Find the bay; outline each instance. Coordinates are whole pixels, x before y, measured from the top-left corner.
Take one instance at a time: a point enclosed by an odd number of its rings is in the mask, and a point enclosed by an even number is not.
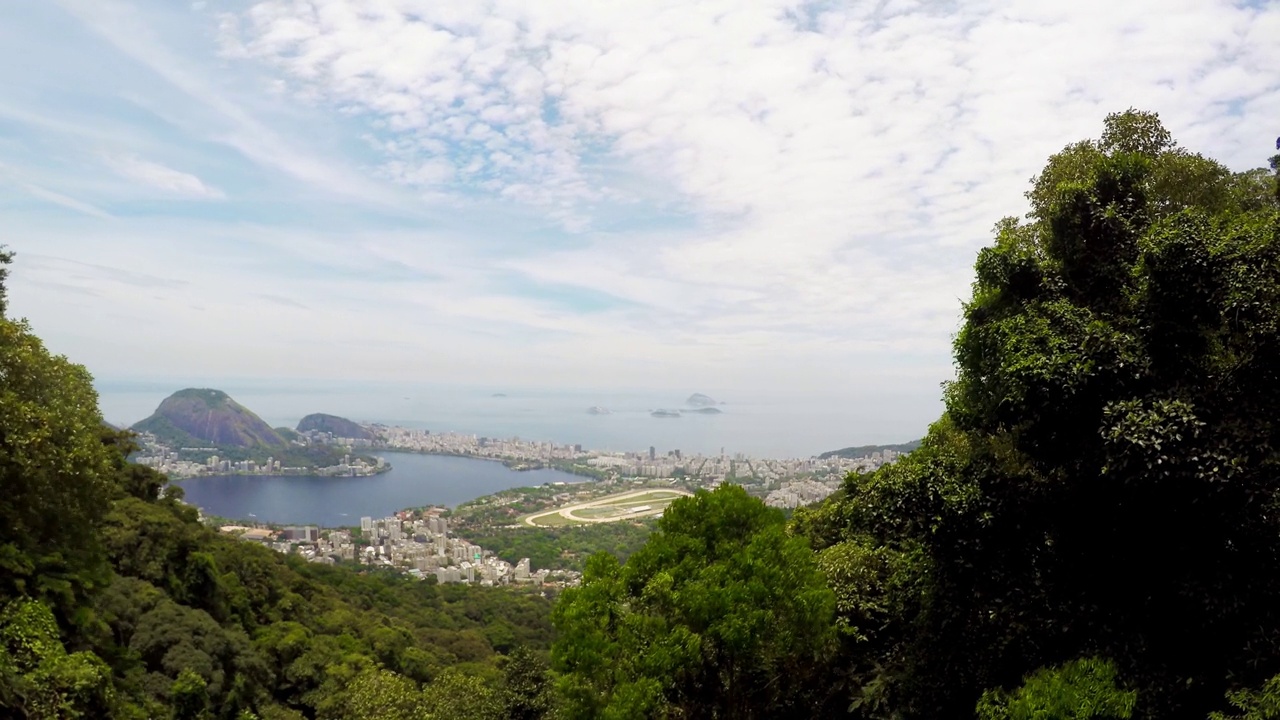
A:
[[[514,471],[498,462],[469,458],[380,451],[376,453],[394,466],[389,472],[367,477],[272,476],[248,476],[238,475],[197,477],[176,482],[184,489],[186,501],[201,508],[205,513],[227,518],[285,524],[314,524],[327,527],[358,526],[362,516],[384,517],[403,508],[433,505],[452,507],[475,498],[510,488],[536,486],[551,482],[583,483],[585,478],[553,469]]]

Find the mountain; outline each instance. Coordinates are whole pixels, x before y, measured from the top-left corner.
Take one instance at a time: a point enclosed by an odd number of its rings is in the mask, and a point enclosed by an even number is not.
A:
[[[173,448],[206,446],[248,448],[287,445],[287,441],[255,414],[219,390],[189,388],[177,392],[163,400],[153,415],[131,427],[132,431],[153,433],[160,442]]]
[[[315,432],[328,433],[337,438],[345,438],[371,440],[375,439],[374,435],[362,426],[348,419],[323,413],[314,413],[302,418],[297,425],[297,433]]]
[[[714,399],[706,395],[699,393],[694,393],[685,401],[688,405],[696,407],[705,407],[714,406],[720,404]]]
[[[908,453],[918,448],[922,440],[915,440],[906,443],[886,445],[872,445],[849,447],[838,450],[825,452],[819,455],[818,459],[825,459],[833,457],[839,457],[853,459],[867,457],[874,453],[889,450],[900,453]]]

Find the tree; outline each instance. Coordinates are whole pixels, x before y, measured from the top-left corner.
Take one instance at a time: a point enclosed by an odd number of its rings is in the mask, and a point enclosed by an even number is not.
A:
[[[503,683],[499,695],[502,706],[502,716],[508,720],[540,720],[551,716],[554,711],[555,700],[554,691],[547,662],[526,647],[518,646],[508,655],[503,672]]]
[[[553,648],[553,662],[564,674],[559,683],[570,717],[650,717],[667,709],[689,717],[768,717],[805,710],[815,689],[809,683],[832,648],[834,599],[818,570],[805,540],[786,535],[783,515],[751,497],[739,486],[727,484],[671,503],[647,544],[623,566],[604,552],[589,559],[581,588],[566,590],[552,615],[560,635]]]
[[[173,720],[209,720],[209,698],[206,681],[197,673],[189,669],[184,669],[173,682],[169,694],[173,712]]]
[[[357,676],[348,687],[340,716],[348,720],[422,720],[425,716],[422,693],[414,682],[391,671],[371,669]]]
[[[0,505],[0,599],[32,593],[53,599],[53,608],[69,617],[88,589],[105,582],[106,565],[93,532],[116,490],[112,468],[113,450],[102,442],[97,430],[103,425],[89,374],[63,357],[51,355],[24,323],[0,318],[0,459],[0,483],[5,499]]]
[[[0,319],[6,318],[7,312],[7,291],[5,282],[7,279],[9,271],[7,267],[12,261],[13,253],[5,249],[5,246],[0,245]]]
[[[999,690],[985,692],[978,704],[977,715],[979,720],[1100,720],[1109,719],[1124,720],[1131,717],[1136,697],[1135,692],[1122,690],[1116,687],[1116,669],[1112,663],[1093,658],[1087,658],[1070,662],[1060,668],[1042,669],[1028,676],[1022,686],[1012,693]]]
[[[424,719],[429,720],[498,720],[501,716],[502,706],[496,693],[477,676],[466,674],[454,668],[448,668],[423,689]]]
[[[830,508],[799,517],[819,546],[853,543],[876,552],[853,555],[862,570],[846,573],[842,618],[855,625],[892,579],[914,599],[881,615],[876,634],[849,654],[852,671],[881,681],[899,712],[919,718],[969,713],[983,688],[1014,686],[1029,671],[1092,655],[1108,656],[1137,691],[1138,717],[1202,717],[1220,703],[1228,679],[1253,685],[1280,671],[1280,487],[1273,482],[1280,459],[1280,280],[1280,242],[1274,193],[1258,172],[1238,173],[1177,146],[1154,114],[1129,111],[1108,116],[1101,140],[1075,143],[1051,158],[1028,192],[1032,210],[1026,220],[1007,218],[996,225],[994,245],[979,252],[963,327],[954,340],[958,379],[945,389],[946,415],[934,425],[920,450],[875,474],[850,478]]]
[[[14,715],[32,720],[95,717],[113,707],[114,699],[110,668],[99,658],[88,652],[68,653],[61,641],[53,612],[44,602],[21,598],[0,608],[0,708],[8,708]]]
[[[1240,689],[1228,693],[1227,698],[1233,709],[1239,711],[1239,714],[1228,714],[1216,711],[1210,715],[1210,720],[1277,720],[1280,716],[1280,674],[1269,679],[1258,689]]]

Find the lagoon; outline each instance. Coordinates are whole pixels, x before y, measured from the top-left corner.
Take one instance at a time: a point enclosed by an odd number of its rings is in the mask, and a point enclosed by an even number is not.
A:
[[[228,518],[283,524],[314,524],[328,527],[359,526],[361,516],[384,517],[403,508],[433,505],[452,507],[475,498],[510,488],[536,486],[552,482],[582,483],[585,478],[553,469],[514,471],[498,462],[471,458],[377,451],[394,467],[389,472],[367,477],[254,476],[235,475],[198,477],[175,482],[185,491],[186,501],[201,508],[205,513]]]

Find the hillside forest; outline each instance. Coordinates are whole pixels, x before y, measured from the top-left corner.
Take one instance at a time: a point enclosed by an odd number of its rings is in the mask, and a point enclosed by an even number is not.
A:
[[[1265,169],[1240,172],[1178,145],[1153,113],[1131,110],[1107,116],[1100,138],[1073,143],[1051,157],[1026,192],[1030,213],[997,221],[992,243],[977,254],[973,284],[953,343],[956,377],[943,388],[945,411],[907,457],[872,473],[849,475],[835,496],[786,517],[730,483],[674,503],[635,552],[590,555],[581,585],[552,598],[537,590],[440,585],[365,568],[317,566],[208,530],[165,477],[127,462],[132,437],[104,425],[88,371],[46,349],[27,322],[6,316],[4,288],[6,253],[0,269],[0,716],[22,718],[156,718],[226,720],[517,718],[785,718],[1081,720],[1089,718],[1280,719],[1280,184],[1280,155]],[[555,558],[576,549],[521,536],[508,538],[506,551]]]

